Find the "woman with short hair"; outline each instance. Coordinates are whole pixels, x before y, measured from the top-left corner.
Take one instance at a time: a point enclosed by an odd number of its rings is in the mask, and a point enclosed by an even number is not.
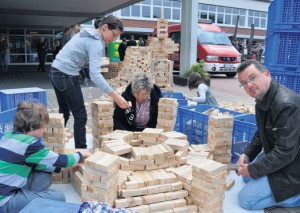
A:
[[[145,74],[141,73],[136,76],[132,83],[128,85],[126,89],[122,94],[122,95],[126,101],[131,102],[132,106],[128,109],[122,109],[118,106],[116,106],[113,117],[114,123],[114,129],[124,130],[131,131],[142,131],[146,128],[155,128],[157,123],[158,109],[158,104],[159,100],[162,96],[160,88],[152,82],[151,78]]]

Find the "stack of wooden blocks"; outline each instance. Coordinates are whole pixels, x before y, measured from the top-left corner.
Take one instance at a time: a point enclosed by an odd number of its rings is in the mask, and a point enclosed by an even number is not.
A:
[[[161,87],[162,90],[167,91],[172,91],[173,79],[172,81],[173,76],[172,71],[173,73],[173,61],[168,59],[169,55],[174,53],[175,51],[179,51],[179,45],[174,43],[168,36],[168,20],[164,19],[160,19],[157,23],[157,38],[154,38],[151,40],[149,45],[151,49],[152,62],[151,63],[151,71],[152,71],[155,84]]]
[[[128,46],[126,49],[126,52],[124,60],[122,64],[121,70],[117,78],[118,82],[120,86],[126,86],[130,83],[132,82],[136,75],[142,73],[146,73],[150,74],[150,52],[149,47]]]
[[[196,164],[192,165],[192,171],[193,169],[192,175],[193,177],[191,187],[191,195],[194,201],[194,204],[198,206],[198,213],[212,213],[223,212],[223,200],[225,196],[226,179],[227,173],[225,165],[211,160],[202,160],[202,162],[200,161]]]
[[[102,151],[113,154],[114,155],[122,155],[133,152],[132,151],[132,146],[127,143],[123,140],[107,140],[102,142]]]
[[[55,113],[49,113],[49,123],[47,126],[47,130],[43,135],[43,144],[50,149],[55,152],[62,153],[64,153],[64,147],[68,140],[66,137],[63,114]]]
[[[255,114],[255,109],[254,104],[246,103],[245,103],[241,101],[237,101],[235,102],[223,102],[219,103],[219,107],[227,109],[244,113],[250,113]]]
[[[92,122],[93,146],[94,144],[93,148],[100,149],[102,141],[101,136],[105,135],[113,131],[113,103],[108,101],[93,101],[91,106]]]
[[[120,198],[115,201],[115,206],[119,208],[128,208],[135,211],[142,213],[157,212],[196,212],[198,208],[194,205],[188,205],[185,199],[188,195],[188,191],[183,189],[182,188],[182,183],[178,181],[175,175],[171,173],[169,173],[162,169],[157,170],[145,171],[134,172],[130,175],[125,183],[123,188],[121,188],[119,192]]]
[[[178,180],[182,182],[183,186],[183,188],[189,191],[190,192],[191,190],[192,178],[192,166],[190,165],[182,165],[182,166],[175,168],[171,168],[165,169],[169,172],[173,172],[176,175]]]
[[[178,104],[176,99],[170,98],[160,98],[158,105],[158,113],[157,124],[156,128],[161,128],[165,130],[166,131],[173,131],[176,120]]]
[[[226,164],[231,162],[231,152],[232,142],[233,120],[233,116],[228,114],[223,113],[225,114],[211,115],[209,118],[207,143],[210,148],[213,149],[213,156],[215,161]]]
[[[161,143],[159,139],[160,135],[160,133],[164,132],[164,129],[157,127],[156,129],[152,128],[145,128],[142,132],[142,133],[141,137],[145,146],[149,146],[159,144]]]
[[[85,166],[83,170],[83,178],[84,182],[81,187],[82,191],[82,201],[93,201],[104,202],[108,204],[109,206],[113,206],[117,195],[118,172],[119,168],[118,164],[119,160],[119,157],[108,153],[98,151],[91,156],[85,160]]]

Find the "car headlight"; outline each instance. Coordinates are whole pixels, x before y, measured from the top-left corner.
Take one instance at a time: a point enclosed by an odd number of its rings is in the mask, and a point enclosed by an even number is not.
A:
[[[207,57],[206,55],[206,60],[209,61],[218,61],[218,56],[208,55]]]
[[[238,56],[237,58],[237,62],[241,62],[241,56]]]

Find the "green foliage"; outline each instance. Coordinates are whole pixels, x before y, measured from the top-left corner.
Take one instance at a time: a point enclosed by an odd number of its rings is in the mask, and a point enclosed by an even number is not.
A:
[[[191,69],[187,72],[185,73],[184,77],[188,78],[191,74],[193,72],[198,72],[200,75],[204,80],[208,80],[210,77],[209,78],[209,73],[206,72],[204,68],[204,62],[203,60],[199,60],[199,62],[196,62],[196,63],[192,65]]]

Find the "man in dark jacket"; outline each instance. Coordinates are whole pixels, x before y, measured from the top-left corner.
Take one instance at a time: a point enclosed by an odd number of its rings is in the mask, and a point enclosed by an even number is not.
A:
[[[131,34],[130,39],[131,40],[127,41],[127,46],[137,46],[137,44],[135,40],[134,41],[134,36],[132,35]]]
[[[300,133],[299,129],[300,121],[300,95],[272,80],[270,73],[265,67],[258,62],[253,60],[249,60],[244,62],[237,68],[238,78],[241,84],[240,86],[244,88],[247,94],[256,99],[256,117],[258,128],[251,142],[246,148],[238,161],[238,174],[251,179],[242,189],[239,193],[239,201],[241,206],[246,209],[261,209],[273,206],[294,207],[300,205]],[[259,154],[262,150],[264,152]]]
[[[47,48],[46,44],[44,40],[44,37],[41,37],[37,44],[37,50],[39,62],[38,68],[38,72],[46,72],[45,69],[45,63],[47,52]]]
[[[119,45],[118,50],[120,61],[123,61],[124,59],[125,54],[127,45],[126,44],[126,38],[123,38],[121,43]]]
[[[132,106],[127,109],[121,109],[120,107],[116,106],[113,117],[114,125],[114,129],[132,131],[142,131],[146,128],[155,128],[157,123],[158,111],[158,104],[159,100],[162,96],[161,89],[160,91],[159,87],[152,83],[151,79],[143,73],[136,76],[133,82],[127,86],[126,90],[122,94],[122,95],[126,101],[131,102]]]

